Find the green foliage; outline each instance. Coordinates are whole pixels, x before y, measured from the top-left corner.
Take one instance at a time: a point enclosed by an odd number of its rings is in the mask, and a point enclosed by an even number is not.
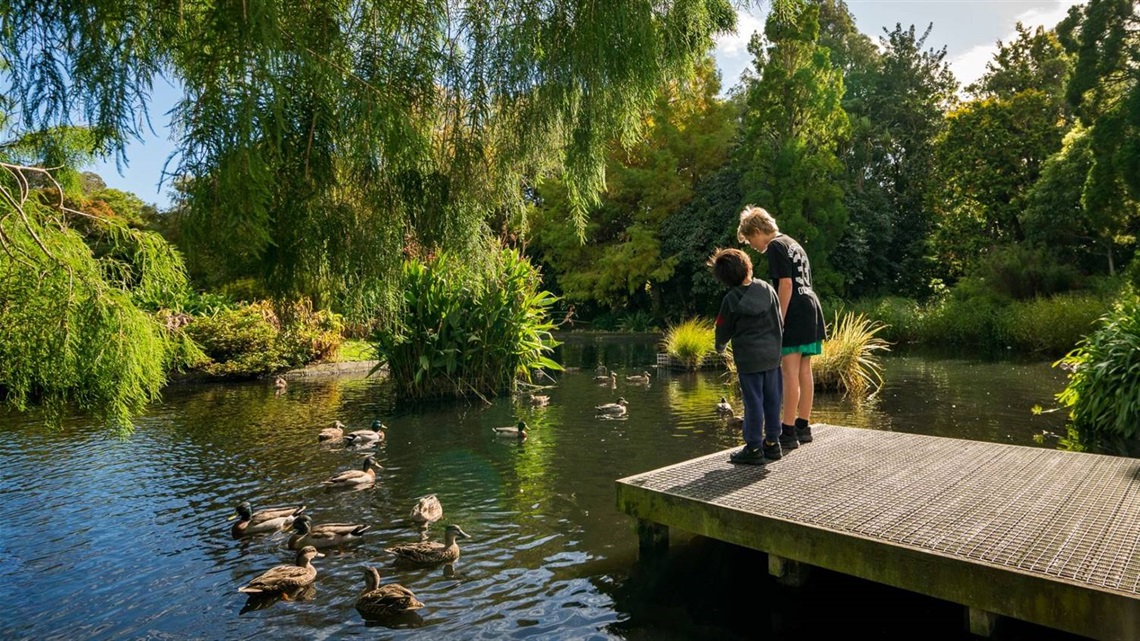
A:
[[[185,294],[186,281],[179,255],[155,234],[130,228],[119,218],[93,216],[63,204],[69,201],[46,170],[1,163],[0,188],[0,348],[0,386],[6,406],[22,411],[35,404],[44,407],[49,421],[58,421],[69,404],[91,412],[123,434],[131,430],[131,417],[157,397],[169,370],[196,361],[201,354],[180,334],[179,326],[159,319],[153,312],[175,306]],[[48,186],[31,191],[32,178]]]
[[[141,129],[149,90],[159,73],[173,79],[185,92],[171,115],[179,149],[173,174],[188,177],[183,205],[185,241],[219,259],[223,280],[252,275],[286,298],[309,295],[319,307],[334,304],[356,321],[366,320],[390,302],[407,241],[459,251],[475,251],[487,217],[507,211],[521,215],[538,175],[561,172],[578,226],[604,186],[605,148],[614,139],[632,142],[641,128],[640,117],[665,81],[688,77],[717,34],[732,29],[736,14],[730,0],[612,1],[601,3],[466,0],[431,4],[411,0],[218,2],[187,0],[179,3],[96,0],[80,3],[13,0],[0,7],[0,50],[11,67],[0,71],[25,128],[39,129],[78,117],[91,124],[98,139],[118,148]]]
[[[1009,305],[1001,317],[1000,331],[1009,346],[1015,346],[1019,351],[1055,355],[1067,353],[1094,329],[1097,320],[1105,313],[1107,303],[1103,297],[1080,293],[1070,293],[1037,298]]]
[[[1072,425],[1078,434],[1092,440],[1134,439],[1140,426],[1140,348],[1140,298],[1129,292],[1102,319],[1101,326],[1058,364],[1071,371],[1067,386],[1057,397],[1063,406],[1069,408]]]
[[[836,154],[839,142],[848,135],[849,121],[840,103],[844,92],[841,72],[832,64],[828,50],[819,45],[819,5],[805,2],[789,20],[771,13],[765,25],[765,41],[756,36],[750,44],[759,78],[748,81],[742,145],[739,151],[745,202],[762,206],[775,216],[782,231],[796,238],[813,258],[813,287],[823,293],[836,291],[841,283],[829,260],[846,225],[846,214],[837,180],[841,167]]]
[[[699,369],[704,362],[706,358],[714,354],[715,342],[715,328],[712,322],[706,319],[693,318],[669,327],[664,335],[662,346],[665,352],[691,370]]]
[[[551,293],[537,290],[540,277],[536,269],[513,249],[490,249],[480,261],[462,261],[445,252],[424,262],[416,260],[405,261],[400,287],[403,294],[402,307],[375,335],[377,355],[388,365],[390,377],[400,398],[419,399],[445,396],[492,395],[513,390],[519,378],[529,381],[533,369],[562,369],[546,355],[555,347],[548,312],[557,299]]]
[[[885,297],[876,299],[865,299],[843,306],[843,311],[852,316],[863,317],[878,324],[877,336],[891,343],[918,343],[924,339],[922,323],[922,308],[916,301],[900,297]]]
[[[731,106],[717,100],[720,83],[712,58],[704,60],[692,82],[665,86],[646,121],[645,138],[628,147],[614,140],[607,152],[607,188],[600,205],[592,211],[582,239],[576,233],[571,194],[564,181],[551,179],[540,184],[530,235],[530,253],[547,265],[564,297],[575,302],[594,301],[611,310],[645,311],[659,317],[663,314],[660,285],[671,278],[679,257],[664,252],[665,226],[676,219],[694,196],[694,186],[725,164],[735,127]]]
[[[618,320],[618,330],[625,332],[632,332],[639,333],[643,332],[656,331],[658,327],[654,318],[648,311],[635,311],[622,314]]]
[[[211,361],[200,368],[212,376],[236,378],[251,378],[334,358],[340,345],[342,324],[339,316],[327,311],[313,311],[310,302],[304,300],[276,309],[272,303],[265,301],[224,309],[210,316],[193,319],[186,331],[201,347]]]
[[[955,290],[957,296],[968,299],[991,296],[1001,299],[1021,300],[1067,292],[1079,284],[1079,273],[1072,266],[1058,263],[1049,252],[1024,245],[1010,244],[993,247],[974,262],[971,275],[961,280]]]
[[[828,338],[824,341],[822,354],[811,359],[815,384],[822,389],[840,390],[859,398],[873,395],[882,385],[882,368],[878,352],[889,351],[889,344],[878,335],[884,328],[883,324],[859,314],[848,313],[841,316],[837,313],[830,329]]]

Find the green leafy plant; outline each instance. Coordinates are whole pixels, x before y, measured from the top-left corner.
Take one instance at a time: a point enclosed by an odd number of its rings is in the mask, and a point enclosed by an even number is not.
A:
[[[1057,364],[1070,372],[1068,385],[1057,397],[1061,404],[1069,409],[1073,428],[1083,437],[1096,441],[1134,438],[1140,428],[1140,311],[1140,299],[1133,293],[1128,293],[1103,317],[1101,326]]]
[[[409,400],[448,396],[491,395],[513,390],[520,379],[529,381],[533,369],[561,370],[560,366],[546,356],[555,346],[548,312],[557,299],[551,293],[537,290],[540,275],[532,265],[512,249],[498,249],[490,252],[480,261],[462,261],[447,252],[425,261],[409,260],[403,266],[401,286],[403,294],[401,309],[377,331],[374,339],[381,362],[386,363],[398,396]]]
[[[890,350],[888,343],[877,335],[885,326],[862,315],[848,313],[841,316],[837,314],[830,330],[829,338],[824,341],[822,354],[812,358],[813,373],[816,385],[822,389],[837,389],[859,397],[873,396],[882,384],[882,367],[877,353]]]
[[[665,352],[691,370],[699,369],[708,357],[714,353],[715,345],[715,328],[712,322],[706,319],[693,318],[669,327],[666,332],[661,346]]]

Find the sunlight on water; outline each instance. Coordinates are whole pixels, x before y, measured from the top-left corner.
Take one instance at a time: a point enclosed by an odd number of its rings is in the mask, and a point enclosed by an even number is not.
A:
[[[637,564],[633,523],[614,509],[614,479],[735,446],[740,436],[716,417],[715,405],[723,394],[739,409],[739,395],[721,372],[672,373],[653,370],[655,340],[574,338],[559,350],[564,363],[583,369],[559,375],[548,407],[532,408],[503,397],[488,407],[455,403],[396,410],[384,382],[356,378],[298,380],[278,397],[268,382],[170,387],[127,440],[118,440],[75,416],[58,432],[41,427],[36,416],[4,415],[0,504],[4,505],[5,535],[0,538],[0,606],[9,614],[0,624],[3,639],[88,638],[240,638],[268,633],[276,638],[378,637],[353,609],[366,565],[379,565],[385,581],[396,581],[414,590],[427,607],[385,635],[401,639],[431,631],[431,638],[728,638],[752,631],[730,615],[716,616],[722,599],[698,593],[674,603],[683,586],[718,580],[723,566],[684,560],[695,550],[730,567],[757,562],[755,553],[706,542],[683,546],[664,576],[646,577]],[[815,421],[1031,445],[1035,434],[1062,432],[1061,413],[1032,417],[1028,407],[1049,404],[1062,379],[1047,366],[973,363],[895,357],[886,363],[887,384],[875,401],[861,404],[832,394],[818,398]],[[314,560],[319,574],[313,591],[294,601],[248,605],[236,589],[270,567],[292,561],[286,534],[232,540],[226,519],[242,499],[260,507],[303,503],[315,522],[369,523],[363,539]],[[459,524],[472,538],[461,541],[462,556],[453,567],[403,568],[392,566],[382,548],[420,538],[407,516],[418,496],[437,494],[446,516],[428,532],[437,541],[446,523]],[[357,430],[380,418],[391,428],[375,454],[383,469],[374,488],[330,493],[320,482],[341,470],[358,468],[366,452],[317,444],[318,431],[337,418]],[[530,425],[530,438],[522,445],[491,430],[521,419]],[[627,398],[629,415],[613,421],[596,417],[594,406]],[[616,388],[595,383],[593,367],[603,363],[620,374]],[[653,373],[649,385],[627,383],[624,377],[648,369]],[[763,629],[776,625],[764,614]],[[829,631],[808,626],[804,634]]]

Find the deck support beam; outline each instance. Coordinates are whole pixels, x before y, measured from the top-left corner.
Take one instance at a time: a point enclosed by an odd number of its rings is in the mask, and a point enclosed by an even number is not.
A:
[[[638,519],[637,527],[639,543],[639,558],[647,560],[663,556],[668,553],[669,541],[669,530],[667,526],[643,519]]]
[[[999,618],[996,614],[974,607],[967,607],[970,633],[980,637],[989,638],[992,634]]]
[[[791,587],[801,587],[806,583],[810,574],[810,565],[778,556],[770,553],[768,559],[769,574],[776,578],[780,584]]]

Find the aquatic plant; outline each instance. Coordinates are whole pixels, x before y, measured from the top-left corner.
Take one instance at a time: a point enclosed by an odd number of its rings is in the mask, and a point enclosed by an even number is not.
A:
[[[846,313],[841,315],[837,313],[829,333],[829,338],[824,341],[822,354],[811,359],[816,386],[821,389],[836,389],[858,397],[873,396],[882,384],[882,366],[879,360],[878,352],[889,350],[889,343],[876,335],[886,327],[880,322],[871,320],[862,314]]]
[[[425,260],[411,259],[404,263],[401,282],[402,296],[401,309],[381,325],[374,338],[381,363],[386,364],[398,396],[409,400],[444,396],[491,395],[513,390],[520,379],[529,381],[533,369],[561,370],[560,366],[546,356],[557,343],[553,339],[549,311],[558,298],[538,288],[540,272],[513,249],[494,248],[485,253],[482,261],[461,260],[446,252]]]
[[[1140,427],[1140,367],[1140,297],[1130,291],[1116,303],[1111,311],[1101,319],[1101,325],[1065,357],[1056,363],[1070,372],[1068,385],[1057,397],[1061,404],[1069,409],[1072,426],[1081,437],[1095,441],[1135,438]]]
[[[715,350],[715,328],[712,322],[706,319],[693,318],[671,326],[667,330],[662,343],[662,347],[665,352],[691,370],[698,369]]]

